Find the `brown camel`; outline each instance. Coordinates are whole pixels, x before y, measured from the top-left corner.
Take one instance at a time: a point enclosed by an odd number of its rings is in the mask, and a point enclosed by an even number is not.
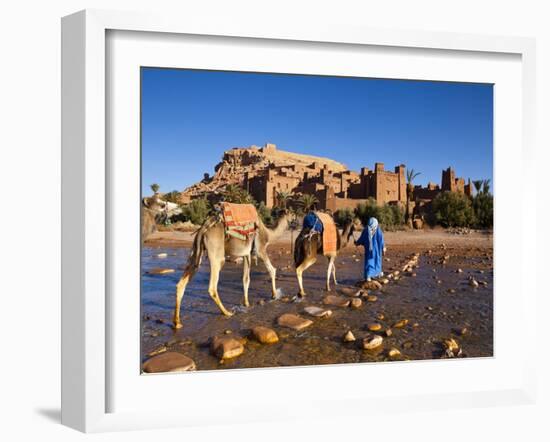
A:
[[[337,242],[336,251],[325,253],[323,249],[323,241],[320,233],[312,231],[308,228],[302,229],[295,242],[294,255],[294,259],[299,287],[299,291],[298,295],[304,297],[306,294],[303,287],[303,281],[302,276],[304,271],[316,262],[318,255],[322,255],[328,258],[328,264],[326,282],[326,290],[330,292],[330,281],[331,273],[335,284],[337,285],[335,265],[335,261],[339,251],[346,247],[354,230],[354,222],[350,221],[345,226],[341,235],[337,228]]]
[[[219,274],[225,262],[225,256],[243,257],[243,283],[244,297],[243,304],[249,307],[248,292],[250,280],[250,274],[251,256],[253,252],[262,259],[271,278],[272,286],[272,295],[275,299],[277,290],[275,281],[276,271],[269,258],[267,252],[267,246],[287,229],[290,216],[287,212],[280,217],[274,229],[268,229],[258,217],[258,230],[253,237],[247,240],[238,239],[225,234],[225,224],[219,216],[210,216],[196,233],[187,265],[182,276],[176,286],[176,302],[173,320],[175,328],[181,328],[180,313],[181,300],[187,285],[199,268],[203,254],[207,253],[210,265],[210,278],[208,291],[211,297],[224,315],[229,316],[233,315],[223,305],[218,293],[218,287]]]

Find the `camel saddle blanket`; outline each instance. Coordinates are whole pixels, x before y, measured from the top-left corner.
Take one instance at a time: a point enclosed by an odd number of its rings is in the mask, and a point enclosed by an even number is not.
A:
[[[323,246],[323,253],[332,253],[337,251],[337,232],[335,223],[331,215],[321,212],[315,212],[316,215],[320,220],[323,226],[323,232],[322,236]]]
[[[256,233],[258,226],[258,215],[255,207],[251,204],[243,204],[223,203],[222,206],[226,235],[242,240],[247,240]]]

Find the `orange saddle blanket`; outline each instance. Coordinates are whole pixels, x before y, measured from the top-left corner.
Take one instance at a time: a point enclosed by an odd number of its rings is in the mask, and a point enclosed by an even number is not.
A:
[[[337,232],[335,223],[332,217],[328,214],[321,212],[315,212],[316,215],[320,220],[323,225],[323,233],[322,237],[323,245],[323,253],[331,253],[336,252],[337,248]]]
[[[223,203],[222,206],[224,220],[227,235],[243,240],[247,240],[256,232],[258,224],[258,215],[255,207],[251,204],[245,204]]]

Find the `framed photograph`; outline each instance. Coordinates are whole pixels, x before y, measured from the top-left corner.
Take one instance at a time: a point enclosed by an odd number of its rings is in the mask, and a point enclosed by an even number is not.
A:
[[[527,357],[536,325],[530,318],[536,303],[534,279],[528,277],[529,256],[537,252],[534,232],[523,227],[534,214],[536,194],[524,184],[532,169],[534,105],[534,40],[520,38],[364,29],[337,26],[267,27],[252,23],[212,23],[202,20],[102,11],[82,11],[62,20],[62,221],[62,423],[85,432],[313,417],[363,413],[362,402],[376,400],[379,410],[435,409],[533,402],[535,362]]]

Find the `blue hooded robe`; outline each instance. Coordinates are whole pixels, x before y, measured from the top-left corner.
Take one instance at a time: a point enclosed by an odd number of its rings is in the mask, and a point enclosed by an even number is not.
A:
[[[365,249],[364,274],[365,279],[377,277],[382,273],[382,260],[384,245],[384,239],[382,230],[378,226],[377,218],[370,218],[369,221],[368,226],[364,228],[362,234],[356,242],[356,245],[362,245]]]

